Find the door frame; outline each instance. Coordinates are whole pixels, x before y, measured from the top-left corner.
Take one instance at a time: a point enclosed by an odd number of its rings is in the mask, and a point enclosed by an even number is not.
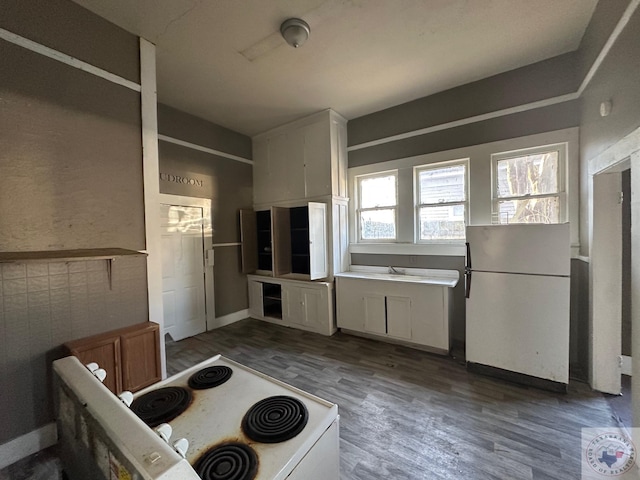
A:
[[[213,235],[212,200],[210,199],[161,193],[159,196],[159,204],[183,206],[188,207],[203,208],[203,218],[208,218],[210,222],[208,229],[205,224],[203,231],[203,238],[204,280],[205,302],[206,332],[215,328],[215,301],[214,278],[214,267],[212,261],[208,260],[213,256]]]
[[[640,178],[640,127],[600,154],[588,161],[589,189],[591,203],[589,235],[590,239],[589,297],[590,347],[590,384],[595,390],[618,395],[621,389],[622,360],[620,347],[621,331],[621,271],[620,250],[622,232],[619,218],[621,211],[610,215],[605,210],[617,202],[621,171],[631,167],[632,251],[638,251],[638,233],[640,221],[640,205],[634,198]],[[632,351],[640,351],[640,306],[635,302],[632,306]],[[632,395],[634,415],[634,422],[640,420],[640,384],[632,381]],[[639,292],[640,283],[633,281],[639,277],[640,258],[632,256],[632,298]],[[640,355],[632,355],[632,365],[640,368]]]

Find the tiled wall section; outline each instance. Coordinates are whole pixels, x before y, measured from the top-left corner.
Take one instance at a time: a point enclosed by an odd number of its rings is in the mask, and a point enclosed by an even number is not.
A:
[[[53,420],[50,366],[52,361],[62,355],[61,345],[67,341],[142,322],[148,320],[146,277],[146,258],[142,257],[118,258],[112,262],[111,289],[109,282],[106,260],[61,263],[3,264],[0,268],[0,424],[0,444],[47,424]]]

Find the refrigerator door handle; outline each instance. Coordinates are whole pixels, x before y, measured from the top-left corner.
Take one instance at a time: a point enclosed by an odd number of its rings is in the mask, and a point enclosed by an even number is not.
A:
[[[470,244],[469,242],[465,242],[466,248],[466,260],[465,271],[469,271],[472,267],[471,258]]]
[[[465,298],[470,298],[471,281],[472,275],[472,270],[470,269],[466,269],[465,272]]]

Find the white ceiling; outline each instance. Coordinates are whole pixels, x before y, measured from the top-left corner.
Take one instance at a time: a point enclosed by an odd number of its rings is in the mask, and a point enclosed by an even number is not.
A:
[[[159,101],[244,134],[252,135],[322,109],[331,108],[350,119],[577,49],[598,0],[107,0],[74,0],[79,4],[133,33],[157,44],[157,72]],[[279,24],[290,16],[307,20],[311,28],[310,39],[298,50],[288,46],[279,34]]]

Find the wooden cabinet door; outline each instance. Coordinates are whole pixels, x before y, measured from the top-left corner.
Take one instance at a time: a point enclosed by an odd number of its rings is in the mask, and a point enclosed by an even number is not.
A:
[[[304,128],[304,192],[306,197],[310,198],[327,195],[331,195],[331,181],[332,177],[330,124],[324,120],[319,122],[309,125]]]
[[[258,250],[257,227],[257,219],[256,212],[252,209],[240,209],[240,216],[241,249],[242,273],[254,273],[258,268]]]
[[[263,306],[263,287],[261,282],[253,281],[250,280],[248,283],[249,297],[249,314],[254,317],[260,318],[264,315]]]
[[[310,280],[326,278],[328,275],[328,255],[327,232],[327,207],[325,203],[308,202],[309,218],[309,226]]]
[[[147,326],[121,335],[122,370],[123,374],[122,385],[124,390],[128,390],[134,392],[154,383],[161,379],[159,325],[150,321]]]
[[[118,394],[123,390],[122,386],[121,369],[121,345],[119,336],[108,336],[84,343],[80,342],[75,342],[69,345],[70,353],[78,358],[85,365],[94,362],[106,371],[107,375],[103,383],[111,392]]]
[[[364,308],[364,331],[379,334],[387,334],[386,325],[385,302],[385,295],[367,294],[363,296]]]
[[[386,296],[386,303],[387,327],[387,334],[394,337],[409,340],[412,338],[411,317],[411,298],[407,297],[393,296]]]

